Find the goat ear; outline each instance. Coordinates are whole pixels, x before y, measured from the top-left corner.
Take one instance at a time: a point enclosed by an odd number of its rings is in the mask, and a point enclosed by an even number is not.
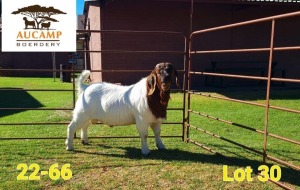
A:
[[[178,77],[178,73],[176,69],[174,69],[173,76],[175,76],[176,80],[176,84],[179,89],[180,87]]]
[[[156,76],[155,72],[153,72],[149,75],[151,76],[148,76],[147,81],[147,85],[148,93],[147,95],[149,96],[153,94],[155,90],[156,86]]]

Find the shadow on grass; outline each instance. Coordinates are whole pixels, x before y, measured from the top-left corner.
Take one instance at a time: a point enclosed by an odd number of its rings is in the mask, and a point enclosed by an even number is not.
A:
[[[106,149],[115,148],[119,148],[117,149],[125,150],[125,154],[106,154],[95,152],[75,151],[77,153],[87,154],[120,158],[126,158],[136,160],[138,161],[147,159],[152,160],[174,161],[187,162],[194,162],[201,164],[201,163],[221,165],[226,165],[236,167],[244,167],[249,166],[253,169],[253,173],[258,174],[258,168],[262,163],[262,162],[245,158],[229,157],[226,158],[222,156],[215,154],[210,154],[198,153],[190,152],[178,149],[156,150],[152,150],[150,156],[143,156],[140,149],[131,147],[112,147],[99,145]],[[300,175],[299,171],[289,168],[281,167],[281,172],[282,176],[280,181],[289,183],[293,185],[300,186],[300,180],[299,182]],[[269,168],[273,165],[267,164]]]
[[[27,92],[22,90],[21,88],[1,88],[4,89],[8,89],[7,91],[3,90],[0,91],[2,101],[0,101],[0,108],[39,108],[44,106],[37,100]],[[19,109],[15,109],[17,110],[1,110],[0,113],[0,118],[6,116],[11,115],[25,111],[26,110]]]

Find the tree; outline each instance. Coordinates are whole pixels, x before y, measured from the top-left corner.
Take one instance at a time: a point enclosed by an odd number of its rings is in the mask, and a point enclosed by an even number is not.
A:
[[[43,7],[39,5],[34,5],[30,6],[21,8],[16,11],[15,11],[10,14],[19,14],[27,16],[32,18],[36,23],[36,28],[39,29],[39,25],[44,22],[47,21],[58,22],[58,20],[51,18],[49,18],[53,15],[62,14],[67,14],[60,10],[53,7]]]

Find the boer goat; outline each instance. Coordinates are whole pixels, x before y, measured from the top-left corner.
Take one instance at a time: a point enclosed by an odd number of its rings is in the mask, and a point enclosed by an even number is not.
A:
[[[66,149],[69,150],[74,150],[73,145],[73,140],[74,134],[77,129],[81,129],[81,137],[83,145],[88,143],[87,130],[89,124],[98,121],[110,126],[116,126],[134,124],[135,123],[141,139],[141,150],[143,155],[148,155],[150,151],[147,144],[148,128],[150,126],[154,132],[157,149],[165,149],[160,136],[161,129],[160,127],[167,114],[166,110],[170,96],[170,89],[173,77],[175,77],[177,86],[178,86],[178,77],[177,72],[171,63],[158,63],[149,76],[142,79],[138,82],[130,86],[122,86],[103,82],[87,85],[83,83],[90,76],[90,71],[83,71],[77,82],[78,84],[78,92],[79,96],[74,109],[72,121],[68,126],[67,132]]]
[[[51,23],[52,22],[47,22],[49,23],[42,23],[41,25],[41,29],[46,28],[48,29],[46,30],[49,30]]]
[[[36,28],[35,23],[35,21],[28,21],[26,17],[23,17],[23,19],[25,23],[25,29],[29,28],[28,27],[28,26],[32,26],[32,28]]]

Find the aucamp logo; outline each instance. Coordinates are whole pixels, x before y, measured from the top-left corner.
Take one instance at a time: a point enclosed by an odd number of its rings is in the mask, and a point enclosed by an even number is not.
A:
[[[23,0],[17,0],[20,4],[10,0],[3,0],[3,20],[2,47],[3,51],[46,51],[50,52],[57,51],[76,51],[76,15],[75,11],[76,5],[72,0],[42,0],[46,5],[35,4],[28,4],[34,1],[41,2],[36,0],[28,0],[26,1],[28,5],[23,6],[25,4]],[[70,1],[73,6],[66,6],[66,1]],[[6,10],[13,10],[10,12]],[[45,1],[48,1],[47,5]]]
[[[52,22],[59,22],[59,21],[50,17],[57,14],[67,14],[52,7],[43,7],[39,5],[34,5],[19,9],[16,11],[12,12],[12,14],[17,14],[26,15],[23,17],[25,29],[18,32],[17,37],[17,42],[18,40],[17,46],[26,46],[31,45],[40,46],[44,46],[46,42],[40,42],[43,41],[52,42],[48,45],[57,47],[60,45],[59,40],[62,34],[62,31],[58,31],[50,28]],[[41,41],[38,43],[23,43],[26,42],[30,42],[32,41]],[[49,31],[49,29],[55,31]],[[46,29],[48,31],[42,31]]]

